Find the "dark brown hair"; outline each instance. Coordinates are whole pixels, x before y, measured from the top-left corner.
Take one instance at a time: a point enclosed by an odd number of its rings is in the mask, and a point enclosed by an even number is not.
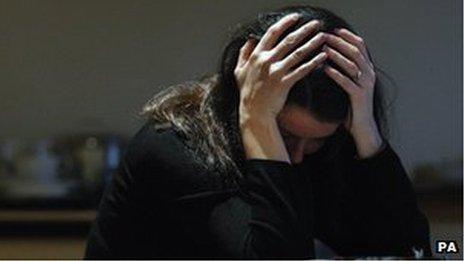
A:
[[[285,7],[272,12],[263,13],[248,23],[239,24],[231,34],[229,41],[225,47],[220,61],[218,73],[204,77],[200,79],[172,86],[160,92],[144,106],[142,113],[155,121],[162,123],[170,122],[184,138],[190,142],[192,151],[197,161],[224,178],[225,184],[235,183],[242,176],[241,171],[245,158],[238,125],[239,94],[234,75],[234,69],[237,62],[238,54],[241,47],[251,35],[259,40],[271,25],[289,13],[297,12],[301,14],[299,21],[282,35],[281,39],[289,33],[309,21],[315,19],[322,21],[322,31],[331,32],[336,28],[344,27],[356,33],[354,29],[345,21],[326,9],[305,5]],[[330,78],[320,68],[314,71],[295,84],[289,93],[286,103],[296,104],[309,110],[321,121],[338,123],[344,121],[350,112],[350,104],[347,94]],[[374,117],[379,129],[384,137],[387,135],[381,83],[377,78],[375,87],[374,100]],[[331,155],[335,155],[340,144],[346,142],[346,130],[340,128],[324,146],[332,149],[327,150]],[[317,50],[304,59],[301,63],[309,60],[322,50]],[[339,68],[336,64],[327,61],[332,67]]]

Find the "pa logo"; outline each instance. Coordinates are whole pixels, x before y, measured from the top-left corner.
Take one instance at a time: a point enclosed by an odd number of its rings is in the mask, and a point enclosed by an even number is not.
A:
[[[450,240],[437,240],[436,243],[436,252],[439,253],[450,253],[452,254],[459,253],[458,245],[456,241]]]

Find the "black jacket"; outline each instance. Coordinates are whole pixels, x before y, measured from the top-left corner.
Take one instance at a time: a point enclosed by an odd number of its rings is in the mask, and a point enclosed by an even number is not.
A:
[[[281,161],[252,159],[245,162],[245,180],[240,186],[228,188],[221,185],[221,180],[213,173],[208,172],[192,160],[192,155],[174,128],[156,129],[154,123],[148,122],[132,139],[120,163],[118,172],[105,192],[100,204],[98,214],[88,238],[85,259],[160,258],[196,259],[219,258],[286,258],[309,259],[314,258],[314,238],[331,247],[340,257],[375,257],[379,256],[430,257],[429,230],[427,219],[418,208],[414,191],[399,158],[388,143],[379,153],[368,159],[357,160],[353,149],[346,154],[348,158],[340,164],[327,161],[318,153],[305,157],[303,164],[293,165]]]

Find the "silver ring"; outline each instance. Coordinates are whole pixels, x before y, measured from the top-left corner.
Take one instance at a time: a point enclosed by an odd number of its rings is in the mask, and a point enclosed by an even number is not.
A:
[[[360,72],[362,71],[358,71],[355,77],[355,80],[358,81],[359,81],[360,78],[362,73]]]

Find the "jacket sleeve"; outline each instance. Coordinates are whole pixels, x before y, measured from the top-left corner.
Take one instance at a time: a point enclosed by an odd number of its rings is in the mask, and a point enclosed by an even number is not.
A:
[[[312,258],[312,242],[307,240],[301,228],[302,215],[296,189],[295,174],[290,164],[282,161],[256,159],[246,160],[244,168],[243,193],[234,194],[230,199],[229,204],[220,204],[212,203],[214,198],[195,201],[193,210],[188,203],[177,201],[185,195],[184,190],[197,192],[192,186],[191,178],[198,175],[189,163],[186,152],[180,150],[182,147],[170,131],[163,134],[157,134],[147,127],[130,142],[121,166],[125,167],[113,184],[111,195],[115,195],[115,191],[121,191],[118,197],[105,197],[99,211],[98,226],[101,237],[107,247],[103,248],[93,240],[86,254],[86,258],[158,257],[154,254],[158,248],[167,257],[176,256],[183,251],[182,247],[201,246],[202,251],[205,246],[213,246],[204,255],[208,258],[212,257],[253,259],[258,258]],[[152,206],[161,212],[159,224],[160,234],[171,233],[188,233],[188,238],[178,239],[181,243],[177,249],[166,249],[163,241],[158,242],[157,235],[149,235],[144,227],[144,217],[138,214],[148,212],[147,206]],[[197,231],[201,234],[200,241],[190,242],[190,233],[195,240]],[[208,232],[203,224],[210,224]],[[187,196],[195,195],[188,192]]]
[[[371,157],[364,159],[355,159],[345,177],[348,186],[340,206],[341,210],[340,227],[337,234],[325,239],[340,256],[384,256],[422,258],[431,257],[431,251],[429,241],[429,227],[428,220],[418,207],[415,194],[412,185],[400,160],[387,141],[384,141],[384,145],[378,153]]]
[[[164,176],[160,174],[162,165],[158,158],[159,151],[169,152],[169,147],[159,147],[165,145],[162,141],[171,141],[169,133],[158,133],[155,125],[148,122],[132,137],[119,163],[117,171],[112,177],[110,184],[105,188],[104,193],[100,201],[96,218],[92,224],[92,228],[88,236],[84,259],[116,259],[139,258],[143,259],[152,257],[150,253],[156,253],[159,247],[155,237],[147,232],[147,227],[156,225],[153,220],[148,220],[148,205],[164,202],[153,196],[164,196],[168,193],[154,193],[160,188],[156,184],[162,181]],[[161,209],[161,204],[156,206]]]
[[[292,169],[291,164],[281,161],[258,159],[251,159],[246,161],[245,176],[247,191],[247,196],[242,202],[251,214],[244,227],[244,240],[240,250],[243,258],[314,258],[313,241],[304,234],[302,227],[303,213],[299,206],[298,189],[296,185],[296,174]]]

